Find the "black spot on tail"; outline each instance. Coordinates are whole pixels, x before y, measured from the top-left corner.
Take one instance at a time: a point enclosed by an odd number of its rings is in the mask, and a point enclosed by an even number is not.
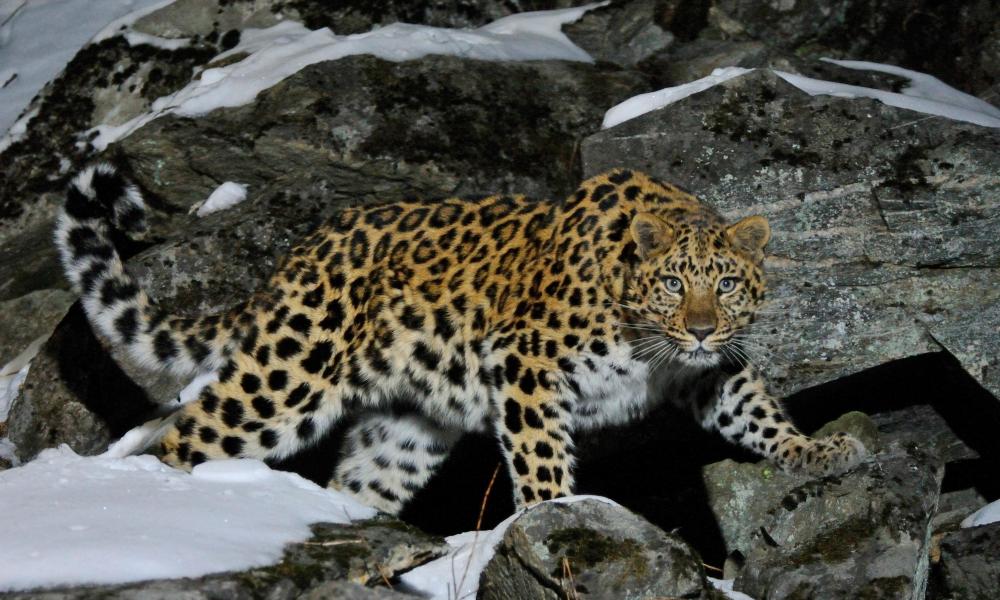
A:
[[[165,363],[169,361],[178,354],[178,349],[176,343],[171,336],[170,332],[166,330],[161,330],[155,335],[153,343],[155,356],[161,361]]]
[[[67,200],[65,206],[66,213],[71,217],[78,220],[97,219],[102,218],[106,215],[106,211],[97,203],[90,199],[79,190],[75,185],[71,185],[67,193]]]
[[[111,208],[114,202],[125,195],[125,190],[126,186],[125,181],[121,176],[114,172],[109,173],[98,170],[95,170],[91,180],[97,201],[106,208]]]

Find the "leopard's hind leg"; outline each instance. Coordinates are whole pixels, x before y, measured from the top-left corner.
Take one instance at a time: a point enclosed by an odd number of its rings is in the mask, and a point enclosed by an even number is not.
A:
[[[219,371],[219,380],[204,387],[196,400],[182,408],[161,443],[163,461],[187,469],[212,458],[237,458],[280,459],[314,443],[343,415],[344,384],[336,385],[344,352],[336,352],[332,342],[312,340],[309,346],[287,342],[295,338],[281,336],[258,341],[251,336]]]
[[[458,431],[441,427],[426,418],[416,414],[398,415],[372,413],[363,416],[350,428],[345,437],[343,450],[329,486],[349,493],[364,503],[390,514],[398,514],[415,493],[423,488],[447,457],[460,435]]]

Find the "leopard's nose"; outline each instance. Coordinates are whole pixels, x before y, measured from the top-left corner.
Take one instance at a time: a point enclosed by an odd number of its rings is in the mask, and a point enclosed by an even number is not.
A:
[[[688,327],[687,330],[690,333],[699,341],[703,341],[711,334],[717,329],[713,326],[709,326],[707,327]]]

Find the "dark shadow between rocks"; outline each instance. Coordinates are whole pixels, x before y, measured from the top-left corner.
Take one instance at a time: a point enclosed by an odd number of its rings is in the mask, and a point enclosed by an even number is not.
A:
[[[578,492],[604,495],[641,514],[664,530],[675,530],[699,551],[707,564],[721,566],[726,556],[722,535],[709,508],[701,471],[702,466],[727,458],[755,462],[758,458],[701,429],[692,418],[665,404],[640,423],[591,433],[579,441],[579,461],[576,473]],[[931,406],[963,444],[980,456],[948,463],[943,491],[974,487],[989,501],[1000,497],[992,466],[1000,462],[1000,403],[961,369],[959,363],[947,353],[933,353],[900,360],[797,393],[784,401],[788,412],[801,427],[810,432],[848,411],[857,410],[884,417],[896,427],[908,427],[904,411],[915,406]],[[485,435],[465,436],[439,473],[405,510],[402,518],[433,534],[448,535],[474,528],[485,489],[501,457],[493,440]],[[482,528],[491,528],[512,511],[510,483],[502,467],[486,506]]]
[[[77,301],[71,307],[54,334],[47,347],[56,349],[55,359],[60,375],[72,397],[77,398],[89,411],[106,424],[111,440],[117,439],[135,426],[153,417],[155,405],[148,401],[144,390],[131,380],[107,352],[93,333],[81,304]]]

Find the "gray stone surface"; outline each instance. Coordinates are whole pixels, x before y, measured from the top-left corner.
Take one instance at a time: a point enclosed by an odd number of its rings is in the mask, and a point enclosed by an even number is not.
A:
[[[41,337],[50,335],[76,297],[67,291],[56,289],[44,289],[32,292],[16,299],[0,302],[0,315],[4,315],[0,322],[0,368],[23,352],[32,342]]]
[[[481,576],[478,598],[484,600],[582,598],[605,599],[672,597],[695,598],[714,598],[719,596],[707,582],[698,555],[678,537],[663,531],[625,509],[594,500],[585,500],[569,504],[545,504],[528,511],[511,524]]]
[[[935,572],[931,598],[935,600],[994,600],[1000,592],[1000,522],[987,525],[959,530],[945,535],[940,543],[940,561]]]
[[[882,419],[877,442],[872,436],[875,423],[854,412],[820,430],[845,430],[865,439],[866,446],[878,449],[872,460],[844,476],[817,480],[776,472],[767,463],[741,464],[725,461],[705,467],[706,488],[729,552],[739,551],[746,563],[736,580],[736,588],[760,600],[784,598],[922,598],[927,585],[930,541],[944,467],[955,438],[942,421],[929,418],[924,407],[901,410],[893,419]],[[908,422],[924,433],[894,429],[892,424]]]
[[[783,0],[767,2],[747,2],[739,0],[719,0],[712,3],[707,15],[705,37],[722,36],[727,38],[760,40],[773,47],[807,59],[826,57],[866,60],[897,65],[932,74],[970,93],[983,93],[1000,77],[1000,27],[997,23],[995,3],[990,0],[972,0],[958,4],[937,2],[933,0]]]
[[[276,600],[335,598],[347,600],[399,600],[416,597],[389,590],[387,585],[396,575],[445,554],[448,548],[443,540],[425,534],[396,520],[383,518],[351,525],[318,524],[313,526],[313,536],[309,541],[287,545],[282,561],[272,566],[194,578],[161,580],[114,586],[93,586],[8,593],[3,597],[15,599],[74,600],[80,599],[153,600],[179,598],[195,600],[230,600],[260,598]]]
[[[616,3],[590,11],[577,21],[564,26],[563,31],[574,43],[589,53],[595,60],[614,63],[624,67],[633,67],[673,44],[675,37],[671,32],[665,30],[657,20],[663,3],[658,0],[633,0],[628,2]]]
[[[943,348],[954,354],[973,377],[997,396],[1000,392],[1000,258],[995,241],[1000,225],[1000,140],[995,130],[892,108],[872,100],[809,96],[770,73],[758,70],[587,138],[581,148],[586,176],[620,165],[646,170],[691,190],[732,218],[760,212],[769,218],[773,232],[767,263],[772,291],[755,327],[757,341],[772,354],[767,361],[776,389],[783,393],[817,384],[892,360]]]
[[[33,361],[27,377],[11,405],[6,424],[7,434],[16,447],[16,454],[22,462],[34,458],[41,450],[66,443],[78,454],[91,455],[103,452],[111,442],[131,427],[149,417],[152,406],[147,402],[145,392],[129,379],[90,331],[81,308],[75,305],[43,346]]]
[[[709,502],[716,517],[728,553],[739,552],[745,556],[753,546],[761,525],[771,519],[770,512],[774,507],[779,506],[792,490],[802,487],[816,493],[823,489],[823,482],[810,480],[807,476],[784,473],[768,462],[742,463],[728,459],[703,467],[703,473]],[[862,441],[869,450],[874,452],[879,446],[875,425],[869,418],[860,413],[850,413],[824,427],[816,436],[842,431],[850,433]]]

